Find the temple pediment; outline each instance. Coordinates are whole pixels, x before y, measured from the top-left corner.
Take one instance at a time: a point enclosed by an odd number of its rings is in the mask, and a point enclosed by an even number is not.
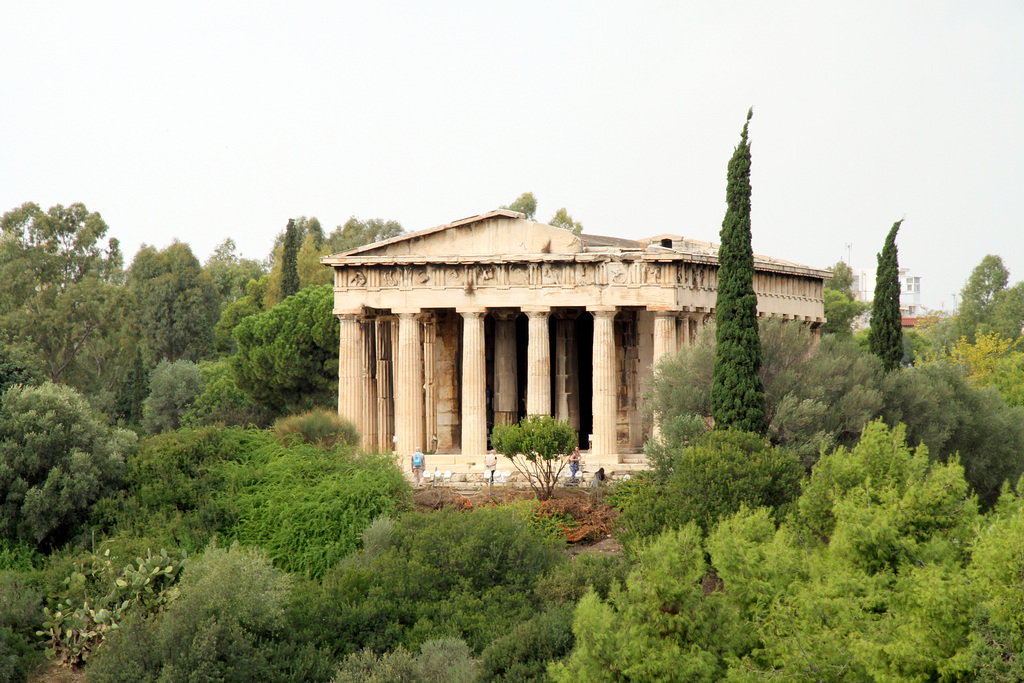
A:
[[[540,254],[574,254],[584,251],[584,245],[579,237],[567,230],[525,219],[521,213],[500,209],[439,226],[401,235],[397,237],[330,256],[324,259],[325,264],[338,257],[373,257],[388,259],[396,257],[415,256],[424,258],[462,256],[522,256]]]

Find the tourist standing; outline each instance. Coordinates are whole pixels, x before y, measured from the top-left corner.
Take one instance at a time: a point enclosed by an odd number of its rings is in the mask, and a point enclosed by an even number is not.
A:
[[[423,474],[425,466],[425,457],[421,450],[421,446],[417,446],[411,458],[412,469],[416,486],[420,486],[422,483]]]

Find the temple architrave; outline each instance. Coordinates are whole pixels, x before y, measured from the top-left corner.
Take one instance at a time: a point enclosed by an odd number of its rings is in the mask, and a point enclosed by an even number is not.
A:
[[[320,262],[334,268],[335,313],[340,321],[339,413],[357,425],[365,447],[409,455],[418,445],[429,452],[462,456],[459,460],[482,462],[492,427],[535,414],[551,414],[575,427],[591,461],[616,463],[635,456],[651,433],[651,423],[644,420],[643,396],[655,360],[689,343],[714,314],[718,268],[716,245],[666,234],[639,241],[580,234],[535,222],[514,211],[498,210],[325,257]],[[830,273],[756,254],[754,283],[760,315],[804,322],[816,330],[823,322],[823,283]]]

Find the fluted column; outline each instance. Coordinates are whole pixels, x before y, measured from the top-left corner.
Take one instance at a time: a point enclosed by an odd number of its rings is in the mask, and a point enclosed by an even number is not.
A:
[[[591,452],[596,455],[608,455],[617,453],[616,374],[614,335],[614,326],[615,310],[592,310],[594,321],[593,352],[593,442],[591,446]]]
[[[578,312],[561,312],[556,319],[556,329],[554,407],[554,414],[557,419],[567,422],[577,432],[580,428],[578,358],[575,331],[575,322]]]
[[[518,313],[513,310],[496,310],[491,312],[495,322],[494,335],[494,424],[514,424],[518,417],[518,375],[515,319]]]
[[[363,364],[362,378],[363,392],[362,421],[361,435],[363,447],[369,449],[381,449],[378,432],[378,411],[376,367],[377,358],[376,349],[376,321],[374,317],[366,317],[361,320],[360,325],[362,329],[363,349],[362,354]]]
[[[462,437],[462,455],[483,455],[487,450],[486,393],[486,371],[484,321],[483,311],[458,311],[463,317],[462,401],[461,419]]]
[[[395,325],[391,317],[378,317],[375,326],[376,330],[377,378],[378,416],[378,445],[384,451],[394,450],[395,420],[394,385],[396,365],[396,349],[393,343],[392,329]]]
[[[677,322],[676,313],[669,311],[656,311],[654,321],[653,344],[653,359],[655,364],[668,357],[674,356],[677,351]],[[653,435],[657,437],[660,433],[660,415],[654,415]]]
[[[363,416],[363,364],[363,344],[361,323],[357,314],[343,314],[337,316],[339,323],[339,368],[338,411],[340,416],[350,421],[355,425],[361,436],[366,433]]]
[[[437,397],[435,377],[435,357],[436,323],[434,316],[430,315],[423,323],[423,354],[425,410],[424,450],[434,450],[437,431]]]
[[[527,386],[527,415],[551,415],[551,366],[548,321],[550,309],[526,310],[529,320],[528,365]]]
[[[397,453],[404,464],[417,446],[424,447],[423,353],[421,324],[416,313],[399,313],[398,336],[399,340],[398,365],[395,394],[395,427],[397,440],[396,445]]]

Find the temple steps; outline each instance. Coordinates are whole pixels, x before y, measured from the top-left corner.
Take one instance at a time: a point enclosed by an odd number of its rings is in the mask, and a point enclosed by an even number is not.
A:
[[[426,454],[424,485],[451,486],[458,488],[477,488],[487,485],[483,463],[483,455],[439,454]],[[648,469],[645,456],[641,454],[624,454],[597,456],[582,452],[582,471],[577,477],[580,486],[589,486],[597,469],[603,468],[607,478],[614,480],[629,477],[635,472]],[[508,458],[498,456],[495,485],[526,486],[525,478],[517,472]],[[401,463],[408,477],[412,479],[411,464],[406,456]],[[569,469],[566,465],[561,480],[570,482]]]

